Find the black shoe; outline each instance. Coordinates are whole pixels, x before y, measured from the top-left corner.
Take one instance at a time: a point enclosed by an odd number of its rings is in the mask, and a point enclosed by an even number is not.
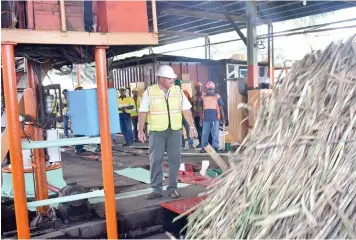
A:
[[[194,145],[189,145],[189,149],[195,149]]]
[[[75,152],[76,154],[80,154],[86,152],[86,150],[84,149],[77,150],[76,148]]]
[[[199,144],[195,147],[198,148],[202,148],[201,144]]]
[[[214,148],[216,152],[221,153],[225,152],[224,151],[223,149],[218,148]]]
[[[152,192],[150,193],[146,195],[145,194],[145,199],[148,200],[152,200],[162,197],[163,195],[159,193]]]
[[[171,198],[174,199],[176,199],[180,197],[180,194],[175,190],[171,192],[167,195]]]
[[[205,149],[203,149],[199,152],[202,153],[206,153]]]

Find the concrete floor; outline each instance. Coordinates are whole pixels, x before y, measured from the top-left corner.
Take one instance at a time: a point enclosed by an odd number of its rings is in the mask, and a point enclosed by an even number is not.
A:
[[[164,192],[164,197],[154,200],[149,201],[144,198],[144,195],[132,195],[128,198],[121,199],[116,201],[117,218],[120,238],[144,238],[148,237],[152,239],[169,239],[164,233],[167,225],[171,224],[172,219],[167,217],[167,210],[161,207],[159,203],[173,201]],[[61,148],[63,176],[67,184],[77,183],[89,189],[103,189],[102,167],[101,154],[93,152],[96,146],[85,146],[89,151],[82,154],[76,154],[73,147],[65,148]],[[92,218],[79,220],[68,224],[64,224],[59,220],[48,228],[38,230],[34,233],[33,237],[44,239],[57,238],[106,238],[105,205],[103,201],[92,205]],[[118,170],[133,167],[141,167],[149,170],[149,165],[147,144],[135,143],[133,147],[122,147],[123,140],[122,136],[117,135],[117,144],[113,144],[113,162],[114,170]],[[116,194],[150,188],[150,185],[135,180],[118,174],[114,173],[115,189]],[[184,150],[189,156],[182,155],[182,162],[187,163],[199,164],[203,160],[209,160],[209,156],[199,154],[199,150]],[[203,192],[206,188],[201,186],[192,184],[192,185],[179,189],[182,198],[190,197],[194,197]],[[209,162],[214,166],[213,162]]]
[[[160,206],[161,202],[173,201],[164,192],[164,197],[154,200],[149,201],[144,199],[144,195],[139,195],[128,198],[117,200],[116,207],[120,238],[140,238],[147,237],[157,239],[169,239],[164,233],[166,224],[171,224],[171,220],[166,220],[166,214],[168,210],[164,209]],[[62,165],[64,178],[67,184],[76,183],[82,185],[88,189],[99,189],[103,188],[103,184],[101,163],[101,154],[89,151],[82,154],[76,154],[73,148],[62,149]],[[104,236],[106,231],[105,222],[100,219],[105,218],[105,204],[102,202],[92,205],[93,211],[96,217],[89,222],[81,223],[76,223],[61,227],[61,229],[38,237],[42,238],[78,238],[84,234],[89,238],[96,238]],[[117,170],[132,167],[140,167],[149,169],[148,151],[145,144],[135,143],[135,146],[140,146],[144,148],[138,149],[133,147],[122,147],[123,139],[118,134],[117,141],[119,143],[113,145],[113,162],[114,170]],[[137,190],[149,188],[150,185],[114,173],[115,189],[116,193],[132,192]],[[192,185],[179,189],[182,198],[189,197],[195,197],[206,189],[201,186],[192,184]],[[201,163],[202,160],[206,160],[210,157],[197,155],[191,156],[182,156],[182,162],[187,163]],[[96,146],[85,146],[89,149],[94,150]],[[192,151],[188,151],[198,153],[200,150]],[[96,161],[91,158],[98,158]]]

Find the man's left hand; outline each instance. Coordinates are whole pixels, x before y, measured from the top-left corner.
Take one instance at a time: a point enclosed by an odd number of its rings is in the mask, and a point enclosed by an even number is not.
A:
[[[189,132],[190,138],[193,138],[191,139],[196,138],[198,137],[197,132],[195,128],[190,127]]]

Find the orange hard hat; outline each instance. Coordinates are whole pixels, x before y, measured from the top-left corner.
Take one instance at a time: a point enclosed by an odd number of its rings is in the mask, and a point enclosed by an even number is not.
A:
[[[202,84],[200,82],[196,82],[195,85],[195,87],[202,87]]]
[[[206,88],[209,89],[215,89],[215,84],[211,81],[210,81],[206,84]]]

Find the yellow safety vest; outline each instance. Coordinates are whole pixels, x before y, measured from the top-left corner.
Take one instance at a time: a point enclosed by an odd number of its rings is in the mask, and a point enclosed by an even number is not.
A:
[[[123,98],[120,98],[119,96],[118,101],[119,108],[126,106],[126,107],[131,105],[135,105],[132,103],[134,102],[132,98],[131,97],[127,97],[127,96]],[[130,114],[131,112],[132,111],[128,109],[127,108],[125,112]],[[124,113],[121,111],[119,111],[119,113]]]
[[[173,86],[169,89],[168,94],[168,98],[166,101],[165,93],[156,85],[147,87],[149,101],[148,122],[148,129],[151,131],[163,131],[169,129],[169,122],[171,130],[178,130],[182,128],[182,105],[183,95],[181,90],[179,86]]]
[[[138,111],[140,107],[141,99],[141,97],[137,97],[137,106],[135,103],[134,97],[133,99],[132,97],[134,109],[131,110],[131,117],[135,117],[138,116]]]

